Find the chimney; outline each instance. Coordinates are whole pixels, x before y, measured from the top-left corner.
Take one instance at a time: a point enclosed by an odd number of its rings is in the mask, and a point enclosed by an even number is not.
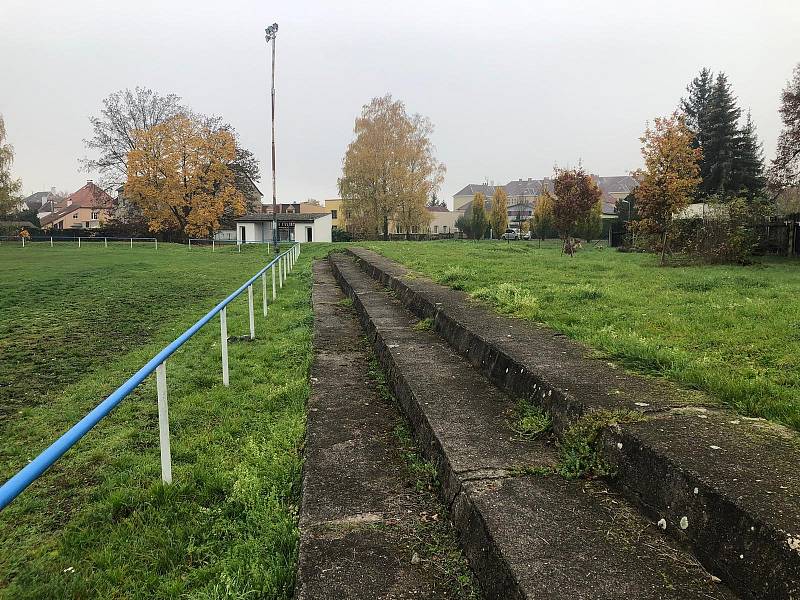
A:
[[[93,180],[92,179],[88,179],[87,181],[87,185],[89,185],[93,184]]]
[[[529,177],[528,180],[528,182],[531,182],[532,180],[533,179]]]
[[[55,186],[52,186],[50,190],[50,194],[54,195],[56,193],[56,189]]]

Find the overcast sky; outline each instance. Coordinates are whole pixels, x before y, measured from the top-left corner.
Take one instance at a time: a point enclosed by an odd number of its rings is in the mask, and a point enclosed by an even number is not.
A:
[[[263,27],[278,21],[277,94],[278,201],[335,198],[341,163],[359,109],[372,97],[390,93],[433,121],[437,156],[448,168],[440,196],[447,198],[468,183],[548,176],[554,164],[575,165],[579,159],[588,171],[602,175],[622,175],[640,165],[639,138],[647,120],[671,112],[700,66],[726,72],[743,109],[750,108],[769,159],[781,124],[777,112],[780,92],[800,57],[800,0],[737,0],[562,2],[371,1],[237,0],[148,1],[70,0],[0,0],[0,109],[17,156],[13,168],[28,193],[54,187],[73,191],[94,174],[80,172],[78,160],[86,154],[82,140],[90,135],[88,116],[99,112],[103,98],[115,90],[138,85],[180,95],[193,110],[224,116],[262,163],[262,191],[269,196],[268,62]]]

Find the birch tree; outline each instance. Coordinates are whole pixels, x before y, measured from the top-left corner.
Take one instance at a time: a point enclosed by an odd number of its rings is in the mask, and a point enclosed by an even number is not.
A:
[[[413,228],[423,228],[431,222],[425,205],[443,181],[445,168],[433,155],[434,147],[430,138],[434,127],[428,119],[417,114],[408,115],[402,102],[388,95],[372,99],[363,109],[354,126],[354,136],[345,153],[342,176],[337,182],[350,227],[362,235],[381,235],[388,240],[389,222],[394,220],[401,230],[408,232]]]

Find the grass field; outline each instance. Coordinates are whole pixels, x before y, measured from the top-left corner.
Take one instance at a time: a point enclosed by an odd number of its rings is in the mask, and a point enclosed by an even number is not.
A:
[[[292,591],[297,537],[296,520],[312,332],[310,257],[326,250],[318,246],[303,255],[267,320],[256,315],[257,340],[230,343],[231,388],[221,386],[218,320],[214,320],[167,361],[174,485],[161,486],[154,382],[151,377],[0,515],[0,598],[242,598],[246,597],[289,598]],[[4,481],[94,406],[164,346],[255,272],[268,258],[264,247],[247,247],[241,254],[165,245],[158,247],[61,247],[1,245],[0,256],[0,480]],[[246,334],[246,294],[229,307],[229,335]],[[260,287],[256,287],[256,303],[260,308]]]
[[[602,354],[635,371],[668,378],[690,388],[704,390],[748,416],[764,417],[800,429],[800,262],[768,257],[751,266],[696,266],[662,269],[653,255],[625,254],[610,250],[583,249],[573,258],[561,256],[557,245],[550,243],[538,250],[535,242],[484,242],[455,241],[425,243],[405,242],[363,244],[444,284],[469,292],[475,299],[489,304],[499,311],[546,324],[592,346]]]

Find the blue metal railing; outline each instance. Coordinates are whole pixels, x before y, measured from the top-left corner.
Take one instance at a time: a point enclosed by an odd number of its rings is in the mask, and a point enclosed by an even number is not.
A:
[[[299,257],[300,245],[295,244],[286,251],[278,255],[257,273],[157,354],[110,395],[39,455],[0,487],[0,511],[12,501],[101,420],[106,416],[147,377],[161,368],[169,357],[217,314],[221,315],[223,350],[223,384],[228,385],[226,310],[227,305],[248,289],[250,319],[250,336],[254,338],[252,287],[259,277],[263,277],[264,303],[264,315],[267,311],[266,272],[272,268],[272,294],[274,300],[276,295],[275,272],[276,265],[281,287],[288,271]],[[162,434],[160,441],[162,449],[162,477],[168,484],[171,480],[171,465],[169,459],[168,425],[166,421],[166,381],[164,372],[164,381],[158,380],[160,430]],[[162,416],[162,391],[164,412]],[[166,441],[166,465],[164,450]],[[164,430],[167,436],[165,441]]]

